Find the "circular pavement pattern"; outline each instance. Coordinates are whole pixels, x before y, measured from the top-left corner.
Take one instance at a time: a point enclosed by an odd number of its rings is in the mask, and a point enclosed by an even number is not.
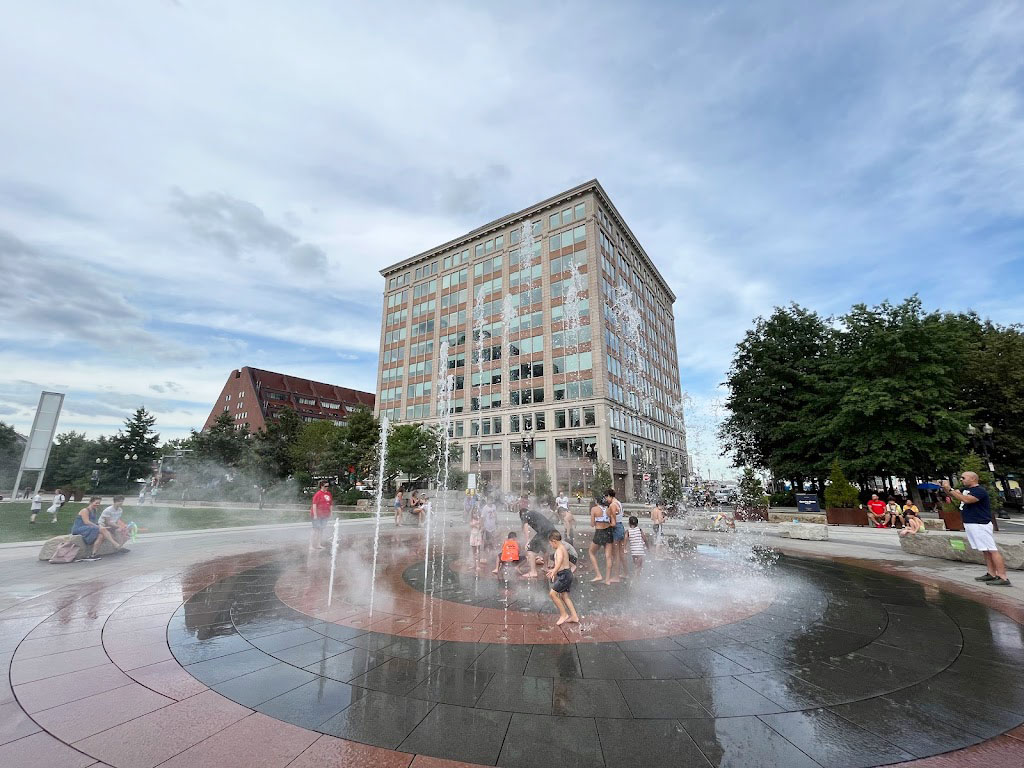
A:
[[[706,627],[667,634],[664,624],[650,637],[632,627],[624,639],[613,639],[614,621],[595,634],[540,636],[554,616],[535,612],[536,594],[512,615],[530,617],[512,633],[485,636],[475,620],[483,609],[507,619],[509,606],[481,605],[473,594],[454,607],[475,612],[470,619],[449,609],[447,624],[436,623],[412,554],[389,569],[392,588],[404,584],[411,594],[387,590],[374,617],[354,602],[320,607],[324,585],[302,561],[283,554],[206,584],[187,599],[167,624],[167,641],[175,658],[192,677],[231,700],[275,719],[361,744],[474,764],[517,766],[873,766],[912,760],[977,744],[1024,723],[1024,634],[1020,625],[1005,615],[959,595],[886,574],[832,562],[782,557],[768,573],[781,587],[769,598],[723,620],[720,614]],[[338,577],[354,590],[370,588],[351,571]],[[625,607],[645,602],[620,587]],[[457,640],[462,626],[471,627],[472,640]]]

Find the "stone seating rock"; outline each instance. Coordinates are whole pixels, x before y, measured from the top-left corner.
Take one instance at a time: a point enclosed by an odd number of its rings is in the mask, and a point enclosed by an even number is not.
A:
[[[779,523],[779,532],[780,536],[793,539],[812,540],[819,541],[828,539],[828,527],[825,523],[793,522]]]
[[[826,523],[826,517],[825,513],[816,513],[795,512],[791,509],[782,511],[769,511],[768,516],[768,522],[773,523],[782,523],[791,522],[796,519],[803,523]]]
[[[680,518],[680,526],[684,529],[696,531],[724,531],[729,529],[728,523],[723,520],[720,520],[717,512],[691,512]]]
[[[957,561],[984,564],[984,558],[981,553],[971,548],[965,533],[941,531],[930,531],[921,533],[899,537],[901,549],[908,553]],[[1003,556],[1007,569],[1024,570],[1024,541],[1016,537],[1011,537],[995,534],[996,542]]]
[[[68,534],[54,537],[46,541],[41,548],[38,559],[44,561],[49,561],[53,556],[58,546],[67,541],[72,541],[79,547],[79,553],[76,559],[88,556],[91,551],[91,545],[85,545],[81,535],[74,535]],[[111,554],[117,551],[109,541],[104,540],[101,544],[98,554],[101,556]],[[127,547],[122,547],[122,551],[129,551]]]

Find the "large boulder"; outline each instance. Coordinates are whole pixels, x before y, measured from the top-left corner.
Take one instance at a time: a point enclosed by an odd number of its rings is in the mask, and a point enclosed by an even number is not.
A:
[[[725,516],[721,516],[716,512],[701,511],[699,512],[691,512],[683,516],[679,521],[680,527],[684,529],[696,531],[724,531],[729,530],[731,521],[729,517]]]
[[[965,533],[930,531],[926,533],[913,534],[899,537],[902,550],[908,553],[957,561],[984,564],[984,558],[981,552],[972,549]],[[1024,543],[1020,539],[1007,537],[996,534],[995,539],[1008,569],[1024,570]]]
[[[802,523],[826,523],[826,515],[823,513],[809,513],[786,511],[769,511],[768,516],[768,522],[773,523],[784,523],[796,520]]]
[[[825,523],[793,522],[779,523],[779,532],[780,536],[793,539],[812,540],[828,540],[828,527]]]
[[[90,554],[92,549],[91,545],[85,545],[83,538],[79,535],[73,535],[69,534],[54,537],[46,541],[41,548],[38,559],[44,561],[50,561],[59,545],[67,541],[71,541],[77,545],[79,549],[79,553],[76,559],[86,557]],[[101,543],[100,549],[97,554],[101,556],[114,553],[117,549],[108,541],[104,539]],[[127,547],[122,547],[122,551],[128,551]]]

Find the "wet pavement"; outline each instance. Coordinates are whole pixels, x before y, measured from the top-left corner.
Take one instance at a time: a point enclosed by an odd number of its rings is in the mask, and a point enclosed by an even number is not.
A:
[[[7,600],[0,614],[0,656],[10,671],[0,690],[0,765],[237,765],[532,766],[559,762],[572,766],[869,766],[903,762],[913,766],[1020,765],[1024,760],[1024,638],[1020,609],[1009,610],[981,591],[881,565],[783,556],[762,572],[704,549],[668,553],[631,584],[599,587],[581,580],[577,592],[584,629],[556,630],[543,584],[514,579],[509,585],[468,563],[457,535],[444,568],[429,569],[426,580],[416,531],[390,538],[369,612],[369,584],[362,566],[369,540],[364,528],[353,528],[343,550],[333,606],[325,602],[326,562],[283,538],[268,547],[211,546],[186,558],[191,564],[137,560],[122,567],[64,572],[67,583],[36,595]],[[29,592],[28,570],[8,584]],[[62,570],[39,563],[43,579]]]

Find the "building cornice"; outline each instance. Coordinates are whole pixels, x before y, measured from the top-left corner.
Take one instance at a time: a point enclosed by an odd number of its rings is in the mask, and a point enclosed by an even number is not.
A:
[[[598,180],[595,178],[519,211],[512,213],[483,225],[449,241],[384,268],[379,272],[385,278],[418,264],[459,248],[494,231],[505,228],[512,224],[532,218],[546,209],[563,204],[572,199],[591,192],[597,195],[617,225],[643,260],[653,276],[674,303],[676,296],[661,273],[628,225]]]

